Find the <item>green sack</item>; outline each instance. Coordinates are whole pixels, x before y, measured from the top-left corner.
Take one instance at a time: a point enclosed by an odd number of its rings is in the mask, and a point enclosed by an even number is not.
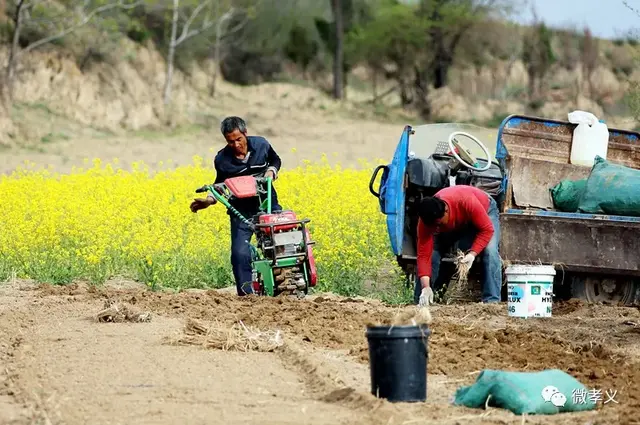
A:
[[[640,216],[640,170],[610,163],[601,157],[597,156],[593,167],[587,180],[586,187],[579,203],[578,211],[584,213],[629,216]]]
[[[596,405],[589,397],[589,393],[586,387],[573,377],[558,369],[552,369],[539,372],[513,372],[493,370],[483,370],[473,385],[459,388],[455,395],[454,405],[460,405],[472,408],[484,408],[489,396],[488,406],[504,408],[518,415],[527,414],[554,414],[564,412],[586,411],[595,409]]]
[[[582,179],[580,180],[563,180],[550,190],[553,203],[556,209],[563,212],[577,212],[579,204],[579,202],[586,187],[587,179]]]

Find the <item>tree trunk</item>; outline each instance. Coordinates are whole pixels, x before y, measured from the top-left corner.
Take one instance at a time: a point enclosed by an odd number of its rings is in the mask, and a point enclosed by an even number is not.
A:
[[[215,96],[217,78],[219,73],[221,57],[221,26],[219,22],[216,31],[216,39],[214,49],[212,64],[213,69],[211,74],[210,91],[210,96],[213,97]]]
[[[378,75],[377,68],[373,67],[371,67],[371,78],[373,101],[372,103],[375,105],[377,104],[377,96],[378,90],[377,92],[378,84]]]
[[[5,101],[11,102],[13,99],[13,91],[16,65],[17,57],[19,53],[19,42],[22,25],[22,12],[24,4],[24,0],[20,0],[17,4],[15,13],[13,17],[14,25],[14,30],[12,36],[12,41],[10,46],[5,74],[5,81],[3,85],[5,88],[3,95]]]
[[[177,28],[179,16],[179,0],[173,0],[173,7],[172,26],[167,60],[166,77],[164,91],[164,104],[167,105],[171,102],[171,96],[172,80],[174,69],[174,61],[176,46],[177,32]]]
[[[512,54],[509,59],[506,67],[505,74],[505,80],[503,85],[502,83],[502,88],[500,92],[500,98],[505,101],[507,97],[507,91],[509,87],[509,83],[512,69],[518,57],[516,54]],[[494,72],[494,91],[497,84],[497,80],[495,77],[497,74],[497,72]]]
[[[416,96],[416,107],[420,117],[426,120],[431,120],[431,106],[428,97],[429,90],[428,81],[428,72],[425,67],[422,71],[419,67],[416,67],[414,71],[415,72],[414,85]]]
[[[453,64],[453,55],[451,49],[455,49],[455,46],[446,47],[443,34],[439,30],[435,32],[434,41],[436,51],[435,52],[433,67],[433,77],[434,89],[438,89],[447,86],[448,82],[448,72]]]
[[[529,65],[529,69],[527,70],[528,76],[528,96],[529,102],[531,102],[535,99],[536,95],[535,89],[536,87],[536,75],[535,71],[531,68],[531,65]]]
[[[333,70],[334,76],[334,88],[333,93],[335,99],[343,99],[344,74],[343,39],[344,32],[343,27],[342,4],[342,0],[331,0],[331,3],[333,11],[335,26],[335,44]]]
[[[220,65],[221,49],[222,31],[222,27],[224,23],[224,15],[222,18],[220,15],[220,3],[218,0],[216,3],[216,16],[218,17],[218,21],[216,27],[215,42],[213,48],[211,77],[209,90],[211,98],[215,96],[217,78],[219,73]]]
[[[0,0],[0,22],[4,22],[7,20],[6,17],[6,0]]]
[[[409,84],[404,80],[406,79],[402,78],[397,82],[399,82],[400,92],[401,104],[403,108],[408,108],[413,102],[413,98],[410,93],[409,86]]]

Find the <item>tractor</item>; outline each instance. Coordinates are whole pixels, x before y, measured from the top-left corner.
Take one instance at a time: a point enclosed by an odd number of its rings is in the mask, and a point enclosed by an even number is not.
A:
[[[422,196],[432,196],[440,190],[453,185],[470,185],[480,188],[495,199],[500,211],[500,254],[505,264],[558,264],[554,289],[558,298],[579,298],[591,303],[637,305],[640,300],[640,216],[593,214],[558,210],[550,191],[564,179],[577,180],[588,178],[592,168],[571,163],[570,155],[576,123],[532,116],[508,115],[498,129],[483,128],[469,123],[445,123],[405,126],[390,163],[376,167],[371,177],[369,191],[378,199],[380,211],[386,216],[387,228],[391,248],[407,278],[407,287],[416,284],[417,238],[417,220],[416,204]],[[640,133],[609,127],[607,162],[640,170]],[[433,282],[434,291],[446,284],[454,272],[455,246],[442,259],[438,282]],[[479,270],[475,263],[468,280],[480,291]],[[373,186],[381,170],[382,174],[377,192]],[[475,143],[461,145],[462,135]],[[508,294],[503,285],[503,299]]]
[[[296,213],[290,210],[272,212],[272,179],[268,177],[260,177],[248,175],[225,179],[223,183],[205,185],[197,189],[196,193],[209,193],[220,203],[252,229],[257,243],[250,245],[252,259],[253,279],[252,285],[255,294],[263,296],[295,295],[299,298],[304,298],[310,287],[315,287],[317,280],[317,273],[312,248],[313,242],[308,227],[309,219],[298,219]],[[234,199],[258,197],[260,206],[257,214],[249,218],[242,215],[231,203]]]

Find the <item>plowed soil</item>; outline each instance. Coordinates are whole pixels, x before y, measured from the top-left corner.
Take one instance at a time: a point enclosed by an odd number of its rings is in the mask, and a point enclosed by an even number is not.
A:
[[[626,424],[640,423],[640,311],[636,308],[585,305],[575,301],[554,305],[554,317],[542,319],[507,318],[506,305],[473,305],[433,306],[428,369],[428,399],[426,403],[391,403],[371,396],[365,325],[390,319],[399,310],[371,300],[340,298],[332,295],[310,296],[305,300],[238,297],[223,291],[152,292],[133,283],[95,287],[77,283],[64,287],[38,286],[24,282],[0,283],[0,424],[235,424],[453,424],[457,423]],[[561,368],[591,388],[616,391],[615,402],[601,403],[594,412],[520,417],[498,408],[470,409],[450,405],[450,400],[458,387],[471,384],[482,369],[525,371]],[[250,329],[281,332],[283,345],[267,352],[224,350],[210,344],[173,344],[183,335],[188,318],[229,328],[240,323]],[[97,321],[97,314],[105,309],[118,303],[148,316],[122,315],[119,321]],[[146,320],[124,320],[136,316]]]

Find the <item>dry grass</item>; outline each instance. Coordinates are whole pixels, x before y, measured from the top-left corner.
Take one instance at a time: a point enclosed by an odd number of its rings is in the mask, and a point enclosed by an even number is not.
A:
[[[398,309],[394,315],[380,321],[373,323],[368,323],[367,327],[386,326],[413,326],[428,325],[432,323],[432,317],[428,307],[412,306]]]
[[[151,319],[151,312],[140,312],[127,304],[115,302],[111,300],[107,300],[104,305],[104,309],[99,312],[96,316],[96,320],[99,322],[111,322],[115,323],[130,322],[149,322]]]
[[[228,351],[236,351],[247,352],[251,351],[266,352],[271,352],[283,345],[283,339],[281,331],[262,331],[248,327],[241,321],[229,327],[221,323],[215,322],[208,326],[197,320],[188,317],[184,330],[184,335],[170,342],[171,344],[186,345],[201,345],[207,348]]]
[[[403,326],[407,325],[418,326],[424,324],[430,324],[432,321],[432,317],[430,311],[427,307],[416,307],[399,312],[395,315],[391,322],[392,326]]]
[[[458,250],[456,257],[456,272],[447,286],[444,298],[446,304],[450,304],[455,301],[468,301],[473,299],[472,289],[469,284],[468,279],[470,268],[468,264],[461,262],[465,255],[461,250]]]

